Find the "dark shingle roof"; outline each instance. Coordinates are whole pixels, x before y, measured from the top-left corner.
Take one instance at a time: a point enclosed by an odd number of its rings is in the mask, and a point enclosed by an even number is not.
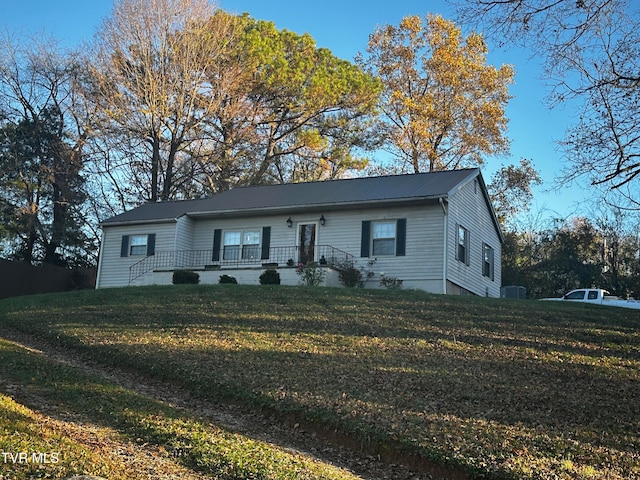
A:
[[[212,216],[224,214],[247,214],[248,212],[293,211],[305,209],[363,207],[368,205],[389,204],[402,202],[421,201],[446,197],[452,193],[456,188],[479,175],[479,169],[458,170],[428,173],[359,178],[317,182],[245,187],[236,188],[204,199],[148,203],[103,221],[103,225],[165,221],[170,221],[184,215],[195,216]]]

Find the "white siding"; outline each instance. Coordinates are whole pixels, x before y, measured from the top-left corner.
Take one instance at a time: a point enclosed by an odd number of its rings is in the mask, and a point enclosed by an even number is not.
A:
[[[100,270],[96,285],[96,288],[127,286],[129,282],[129,270],[130,266],[142,260],[143,256],[133,256],[121,257],[122,235],[144,235],[155,234],[155,252],[174,250],[176,225],[172,223],[163,223],[161,224],[151,224],[128,226],[108,226],[104,228],[102,245]]]
[[[189,250],[193,249],[192,245],[193,241],[193,235],[195,223],[192,219],[186,216],[182,216],[176,220],[175,237],[175,248],[177,251],[184,250]]]
[[[218,284],[221,275],[225,274],[235,278],[239,284],[252,285],[259,285],[259,278],[266,268],[226,268],[223,270],[198,270],[199,279],[201,284]],[[144,285],[171,285],[173,281],[173,271],[157,271],[145,276],[144,281]],[[281,285],[287,285],[291,286],[302,285],[302,281],[296,272],[296,268],[279,268],[278,270],[280,275]],[[322,286],[326,286],[337,287],[341,286],[339,280],[337,271],[330,268],[324,268],[325,275]]]
[[[369,281],[370,286],[377,287],[381,272],[387,277],[395,277],[402,280],[405,288],[419,288],[442,294],[443,254],[443,237],[442,233],[443,213],[439,206],[422,206],[418,207],[399,207],[387,209],[363,210],[337,215],[338,228],[332,231],[331,245],[346,245],[346,250],[355,256],[358,266],[367,268],[368,260],[376,260],[371,269],[375,274]],[[362,227],[362,221],[398,220],[402,218],[406,219],[406,250],[404,256],[374,256],[371,251],[369,258],[360,258]]]
[[[317,245],[329,245],[353,255],[357,267],[369,268],[366,263],[372,258],[360,258],[362,222],[390,219],[396,220],[402,218],[406,219],[406,256],[379,257],[371,268],[376,274],[369,282],[369,286],[377,286],[380,272],[403,280],[405,288],[420,288],[434,292],[443,293],[443,227],[444,215],[440,205],[427,206],[353,210],[354,211],[324,211],[307,214],[301,213],[290,215],[293,223],[293,227],[288,227],[286,222],[288,214],[254,217],[206,219],[196,221],[193,232],[193,249],[212,249],[214,229],[229,230],[257,230],[267,226],[271,227],[271,247],[292,247],[296,245],[299,224],[316,223]],[[322,226],[319,221],[321,215],[325,216],[326,224]]]
[[[480,186],[475,178],[463,186],[449,198],[449,212],[448,263],[448,279],[455,284],[477,295],[495,297],[500,297],[501,273],[501,243],[492,218],[490,209]],[[456,259],[457,235],[457,224],[468,230],[470,236],[469,241],[469,265]],[[493,280],[482,275],[483,242],[494,249],[494,274]]]

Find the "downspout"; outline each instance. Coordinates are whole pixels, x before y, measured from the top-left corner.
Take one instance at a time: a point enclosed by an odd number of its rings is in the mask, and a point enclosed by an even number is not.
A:
[[[179,230],[180,226],[179,224],[181,217],[183,216],[175,218],[174,244],[173,247],[173,270],[176,270],[178,267],[177,262],[178,264],[178,242]]]
[[[443,234],[443,272],[442,285],[443,289],[442,293],[445,294],[447,293],[447,283],[448,261],[448,214],[444,199],[440,196],[439,201],[443,211],[443,224],[444,229]]]
[[[96,280],[95,289],[98,289],[100,284],[103,256],[104,245],[105,233],[104,226],[102,229],[101,240],[99,250],[98,266],[97,267]]]

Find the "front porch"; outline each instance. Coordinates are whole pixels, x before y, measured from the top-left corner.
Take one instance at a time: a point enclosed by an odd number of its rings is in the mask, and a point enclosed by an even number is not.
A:
[[[206,250],[159,251],[153,255],[145,257],[129,268],[129,285],[171,284],[173,270],[191,270],[199,273],[201,283],[218,283],[221,275],[225,274],[236,278],[239,284],[257,284],[261,273],[267,269],[275,269],[280,273],[281,283],[285,285],[297,285],[300,279],[296,273],[296,268],[300,263],[305,264],[315,262],[325,271],[325,286],[339,286],[338,273],[335,267],[347,263],[353,263],[354,256],[330,245],[315,245],[304,249],[297,246],[271,247],[268,252],[257,248],[235,249],[221,248],[218,252],[212,249]]]

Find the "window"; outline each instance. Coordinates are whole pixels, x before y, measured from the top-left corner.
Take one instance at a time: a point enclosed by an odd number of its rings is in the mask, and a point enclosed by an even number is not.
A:
[[[374,256],[390,256],[395,255],[396,233],[396,220],[392,221],[386,221],[372,222],[372,250]]]
[[[223,260],[227,260],[236,261],[241,259],[246,260],[259,259],[261,254],[260,245],[260,232],[254,231],[248,231],[244,232],[236,231],[226,231],[223,236]]]
[[[360,256],[364,258],[374,256],[406,256],[407,218],[400,218],[395,220],[375,221],[363,220],[361,226],[361,251]]]
[[[223,249],[223,260],[238,260],[239,258],[241,239],[241,232],[224,232]]]
[[[469,233],[467,229],[459,225],[458,226],[457,231],[456,254],[456,259],[459,261],[469,265]]]
[[[567,300],[584,300],[585,294],[585,290],[578,290],[567,294],[563,297],[563,298]]]
[[[147,245],[148,239],[147,235],[134,235],[130,237],[130,243],[129,247],[130,249],[129,253],[131,256],[138,255],[147,255]]]
[[[155,253],[155,244],[156,234],[150,234],[146,235],[122,235],[121,250],[120,257],[137,256],[153,256]]]
[[[483,243],[483,276],[490,278],[492,281],[494,278],[494,252],[493,248],[488,245]]]
[[[260,247],[260,232],[251,231],[243,233],[242,254],[242,259],[259,259],[261,254]]]

